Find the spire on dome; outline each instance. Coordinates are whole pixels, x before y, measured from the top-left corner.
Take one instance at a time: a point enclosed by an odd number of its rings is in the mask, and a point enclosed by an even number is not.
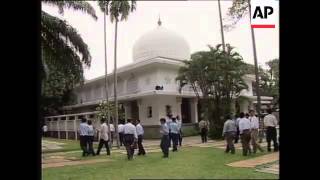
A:
[[[158,24],[160,27],[162,23],[160,19],[160,13],[159,15]]]

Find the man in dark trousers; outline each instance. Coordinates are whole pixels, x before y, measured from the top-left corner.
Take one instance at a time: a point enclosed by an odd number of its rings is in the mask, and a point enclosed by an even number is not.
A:
[[[104,145],[105,145],[107,153],[107,155],[110,155],[109,141],[109,137],[108,133],[109,135],[108,127],[105,121],[105,119],[101,119],[101,126],[99,132],[100,134],[100,138],[98,147],[96,155],[99,155],[101,150],[103,146]]]
[[[239,127],[241,140],[243,151],[243,155],[246,156],[247,156],[248,152],[250,156],[251,153],[250,143],[251,137],[251,125],[250,120],[246,118],[244,113],[242,111],[240,114]]]
[[[136,129],[138,137],[138,155],[145,155],[146,153],[142,144],[144,132],[142,125],[141,126],[140,121],[139,119],[137,120]]]
[[[125,148],[126,146],[128,160],[132,160],[133,159],[134,149],[134,144],[137,140],[138,139],[137,134],[136,127],[130,122],[133,120],[129,119],[128,119],[126,124],[124,126],[124,142]]]
[[[272,110],[270,109],[267,110],[268,116],[267,114],[264,118],[264,125],[266,129],[266,133],[267,147],[269,153],[271,150],[271,139],[273,142],[274,148],[274,152],[277,152],[279,149],[277,141],[277,132],[276,127],[278,122],[277,121],[276,117],[272,114]]]
[[[160,146],[163,153],[163,158],[168,158],[169,154],[169,129],[166,123],[166,119],[162,118],[160,120],[161,125],[160,128],[160,133],[162,136]]]
[[[86,124],[87,120],[85,118],[81,118],[81,122],[79,128],[80,144],[80,146],[83,152],[82,151],[82,155],[83,157],[88,155],[89,153],[87,148],[88,140],[87,141],[88,135],[88,130],[89,128],[87,122]]]

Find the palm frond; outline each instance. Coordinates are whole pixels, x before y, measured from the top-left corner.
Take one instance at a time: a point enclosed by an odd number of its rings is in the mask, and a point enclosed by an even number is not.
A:
[[[74,1],[56,0],[55,1],[49,0],[43,0],[41,1],[49,5],[57,6],[59,9],[59,13],[62,14],[64,13],[64,10],[65,8],[74,10],[79,11],[81,11],[89,15],[95,19],[96,21],[97,19],[97,18],[95,10],[88,2],[84,1]]]

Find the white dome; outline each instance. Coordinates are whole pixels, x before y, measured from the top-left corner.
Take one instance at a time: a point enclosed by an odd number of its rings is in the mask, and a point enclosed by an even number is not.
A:
[[[133,61],[141,61],[160,56],[162,57],[178,59],[179,60],[190,60],[190,49],[188,44],[185,39],[176,33],[172,31],[168,30],[160,25],[155,29],[148,32],[140,37],[135,43],[133,47]]]

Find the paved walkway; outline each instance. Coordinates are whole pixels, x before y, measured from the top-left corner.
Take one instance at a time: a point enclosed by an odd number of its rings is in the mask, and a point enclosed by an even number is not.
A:
[[[279,160],[279,152],[275,152],[277,153],[273,153],[269,154],[254,158],[246,160],[239,161],[227,164],[228,166],[237,167],[242,167],[253,168],[259,165],[265,164]]]

